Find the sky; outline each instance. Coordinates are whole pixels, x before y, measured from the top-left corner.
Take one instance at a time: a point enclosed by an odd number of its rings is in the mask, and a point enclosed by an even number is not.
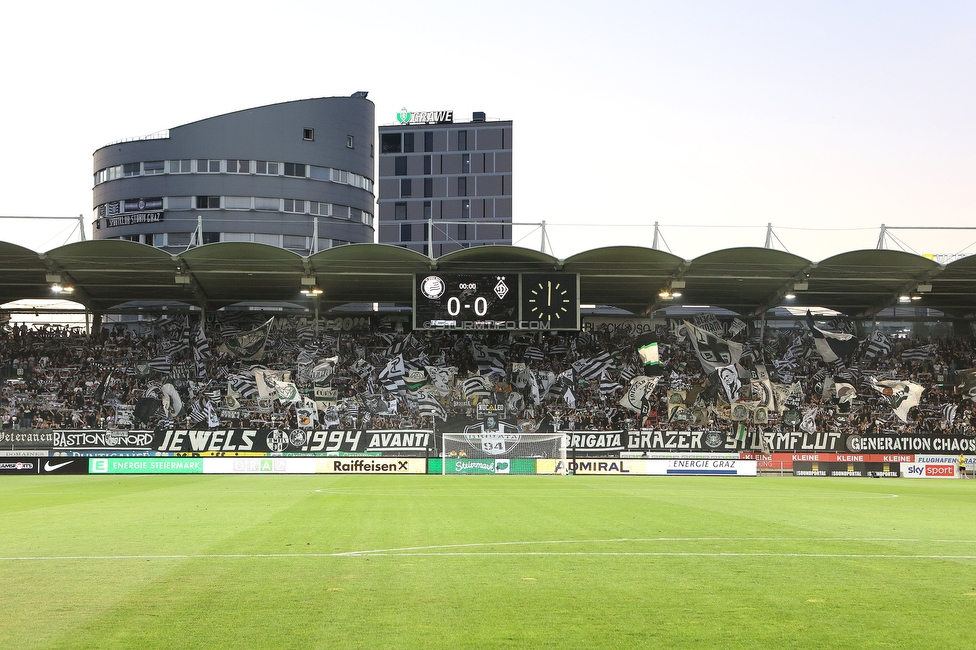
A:
[[[546,221],[547,251],[561,258],[601,245],[652,245],[655,221],[660,226],[660,247],[686,259],[731,246],[763,246],[771,223],[774,247],[817,261],[845,251],[876,247],[882,223],[890,227],[975,227],[971,230],[893,230],[887,246],[932,254],[976,253],[976,3],[878,1],[759,2],[545,1],[442,2],[437,0],[243,3],[174,0],[163,4],[107,1],[96,3],[17,3],[6,9],[0,44],[0,147],[0,216],[84,216],[91,237],[92,152],[107,143],[246,108],[284,101],[367,91],[376,108],[376,124],[394,123],[397,110],[454,110],[458,122],[475,111],[514,122],[513,221],[529,225]],[[77,221],[0,220],[0,239],[43,251],[77,240]],[[515,244],[538,249],[543,239],[537,225],[516,226]]]

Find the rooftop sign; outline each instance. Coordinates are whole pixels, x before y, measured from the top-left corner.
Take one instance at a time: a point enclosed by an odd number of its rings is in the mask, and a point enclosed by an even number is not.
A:
[[[405,125],[410,124],[430,124],[453,123],[453,110],[439,111],[420,111],[412,113],[403,107],[397,114],[397,121],[401,124]]]

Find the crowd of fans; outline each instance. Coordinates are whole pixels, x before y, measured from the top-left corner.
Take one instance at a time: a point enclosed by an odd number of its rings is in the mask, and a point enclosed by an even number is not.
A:
[[[101,327],[91,334],[69,326],[0,327],[0,416],[3,428],[304,428],[435,429],[442,431],[490,418],[514,430],[727,429],[738,424],[768,430],[826,430],[877,435],[905,432],[973,435],[976,413],[964,371],[976,365],[972,337],[905,339],[863,335],[855,353],[828,364],[817,351],[808,326],[752,328],[741,322],[701,315],[693,320],[720,340],[742,344],[735,368],[740,381],[730,390],[707,373],[682,321],[668,321],[649,331],[657,339],[658,363],[647,367],[635,344],[638,333],[632,324],[587,326],[579,333],[408,331],[404,324],[373,316],[322,321],[318,329],[302,317],[279,317],[265,323],[248,314],[219,315],[201,323],[197,314]],[[918,404],[900,415],[875,381],[907,381],[924,388]],[[660,379],[638,398],[636,410],[622,406],[621,399],[648,368]],[[854,396],[840,397],[840,385],[853,386]]]

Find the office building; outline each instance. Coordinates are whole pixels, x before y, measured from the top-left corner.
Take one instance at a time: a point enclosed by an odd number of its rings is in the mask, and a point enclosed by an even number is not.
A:
[[[264,243],[306,254],[346,243],[374,241],[374,167],[375,109],[363,91],[348,97],[315,98],[251,108],[190,123],[150,136],[122,141],[99,148],[94,154],[94,239],[129,239],[178,253],[189,246],[223,241]]]
[[[453,111],[410,112],[404,109],[397,116],[398,124],[379,126],[379,241],[406,247],[434,258],[464,247],[512,244],[512,121],[487,120],[483,112],[475,112],[470,122],[453,122]]]

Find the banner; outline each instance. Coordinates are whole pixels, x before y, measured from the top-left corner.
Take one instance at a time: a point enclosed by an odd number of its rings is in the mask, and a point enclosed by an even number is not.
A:
[[[624,451],[628,449],[629,437],[625,431],[606,431],[604,432],[566,432],[567,438],[567,451]]]
[[[4,429],[0,431],[0,450],[4,451],[40,449],[51,449],[54,444],[54,430],[22,429]]]
[[[384,452],[425,451],[433,447],[433,436],[430,430],[344,430],[340,429],[311,431],[299,429],[290,430],[276,429],[225,429],[203,430],[167,429],[155,431],[154,449],[163,452],[221,452],[227,455],[255,452],[275,454],[279,453]]]
[[[432,430],[298,429],[242,429],[158,429],[154,431],[78,430],[55,430],[51,432],[51,448],[33,453],[52,453],[62,456],[158,456],[178,454],[223,455],[302,454],[365,453],[425,456],[435,447]],[[959,435],[941,435],[925,432],[914,434],[864,436],[828,430],[811,432],[797,431],[773,432],[751,424],[745,428],[743,440],[736,440],[729,431],[679,431],[657,430],[566,431],[568,449],[579,453],[598,452],[616,453],[630,451],[695,452],[727,452],[750,451],[873,454],[976,454],[976,438]],[[517,431],[486,436],[492,439],[517,439]],[[9,455],[27,459],[25,452],[9,451]]]
[[[151,451],[154,447],[154,434],[150,431],[128,430],[54,430],[52,446],[55,450],[66,449],[76,450],[95,449],[109,449],[116,448],[130,450],[140,450]]]

